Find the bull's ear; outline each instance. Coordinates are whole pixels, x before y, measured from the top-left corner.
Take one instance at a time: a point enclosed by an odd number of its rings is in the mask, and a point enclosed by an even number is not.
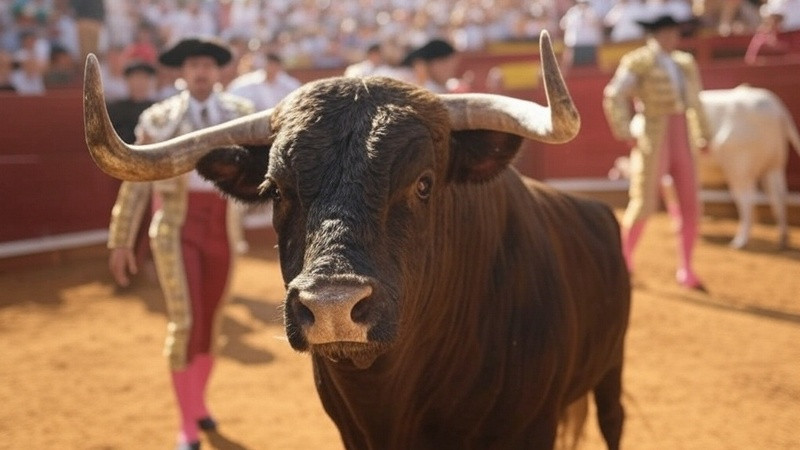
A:
[[[198,161],[196,169],[203,177],[215,183],[220,190],[238,199],[248,202],[255,202],[268,199],[259,192],[259,186],[263,183],[265,174],[267,170],[270,146],[235,146],[212,150]]]
[[[465,130],[451,132],[451,161],[449,178],[456,182],[483,182],[491,179],[508,166],[519,150],[522,141],[521,137],[507,133],[485,130]]]

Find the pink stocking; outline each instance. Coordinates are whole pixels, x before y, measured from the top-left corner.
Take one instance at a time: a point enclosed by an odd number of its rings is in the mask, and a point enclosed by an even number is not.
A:
[[[198,427],[194,410],[195,399],[194,384],[192,378],[192,364],[187,369],[179,371],[171,371],[173,386],[180,412],[181,420],[181,431],[178,439],[185,442],[194,442],[199,440],[198,435]]]
[[[204,353],[195,355],[193,366],[193,381],[198,390],[197,403],[194,410],[196,414],[196,419],[211,417],[205,402],[205,395],[206,389],[214,363],[213,357],[209,354]]]
[[[679,234],[680,243],[678,247],[679,265],[677,276],[679,282],[688,287],[699,287],[701,284],[692,267],[693,250],[698,233],[698,226],[700,210],[696,175],[691,151],[685,138],[686,134],[685,120],[672,118],[670,123],[672,141],[671,145],[669,170],[674,186],[674,191],[677,197],[677,205],[670,205],[669,210],[676,222]]]
[[[631,274],[634,272],[633,253],[644,229],[647,220],[640,220],[635,222],[628,228],[622,228],[622,239],[623,253],[626,263],[628,269]]]
[[[678,254],[679,260],[678,278],[681,283],[690,287],[696,287],[700,282],[693,270],[692,264],[693,250],[698,233],[698,212],[699,208],[696,189],[694,186],[694,177],[692,176],[690,181],[676,182],[676,189],[678,193],[680,216],[679,236],[680,242]]]

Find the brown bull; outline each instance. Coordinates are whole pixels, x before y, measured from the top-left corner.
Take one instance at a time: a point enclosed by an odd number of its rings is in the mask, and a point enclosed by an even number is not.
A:
[[[630,286],[620,249],[618,225],[611,211],[602,204],[565,195],[522,176],[509,166],[524,137],[558,144],[574,137],[580,121],[560,74],[546,33],[542,38],[542,60],[549,107],[517,99],[481,94],[439,95],[387,78],[321,80],[304,86],[273,109],[157,145],[128,147],[116,138],[105,116],[95,59],[89,59],[86,86],[87,142],[98,165],[110,174],[125,179],[148,180],[176,176],[195,168],[231,195],[249,201],[272,201],[283,277],[286,283],[285,326],[291,347],[312,354],[316,384],[325,409],[337,425],[347,449],[552,449],[558,422],[572,402],[593,391],[602,433],[610,448],[618,448],[624,419],[620,399],[624,336],[628,322]]]

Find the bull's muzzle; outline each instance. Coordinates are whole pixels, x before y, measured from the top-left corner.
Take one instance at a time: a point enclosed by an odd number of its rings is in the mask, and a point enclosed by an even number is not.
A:
[[[369,343],[368,334],[373,322],[374,301],[373,297],[374,289],[371,282],[359,278],[346,280],[315,280],[311,283],[296,282],[290,283],[287,298],[287,307],[296,325],[300,328],[307,343],[313,345],[341,342]]]

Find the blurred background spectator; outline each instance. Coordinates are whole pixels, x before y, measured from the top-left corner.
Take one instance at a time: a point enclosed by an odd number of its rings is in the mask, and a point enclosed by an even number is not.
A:
[[[81,60],[84,60],[89,53],[99,53],[100,36],[104,23],[106,17],[104,0],[71,0],[71,4],[77,27],[78,40],[80,51]]]
[[[384,62],[380,43],[374,43],[367,48],[365,58],[361,61],[347,66],[344,72],[344,76],[357,77],[361,77],[373,75]]]
[[[605,28],[609,30],[609,40],[612,42],[620,42],[644,39],[644,29],[638,24],[637,19],[641,19],[645,13],[645,7],[641,0],[618,0],[603,18]]]
[[[0,49],[0,92],[15,92],[16,90],[12,83],[12,73],[14,69],[14,63],[12,54],[6,50]]]
[[[46,42],[38,36],[38,31],[34,28],[27,28],[19,33],[19,47],[13,56],[17,67],[12,73],[11,77],[12,83],[15,87],[17,93],[24,95],[37,95],[44,94],[45,90],[44,79],[44,74],[48,67],[48,63],[50,54],[50,49]]]
[[[469,91],[469,86],[460,86],[456,76],[456,71],[459,61],[458,55],[455,48],[449,43],[441,39],[433,39],[423,45],[409,52],[401,64],[411,70],[404,78],[407,81],[437,93],[460,91]]]
[[[758,11],[758,7],[762,0],[695,0],[693,7],[695,15],[704,17],[708,25],[713,28],[721,35],[726,36],[732,34],[741,34],[751,32],[757,27],[759,22]]]
[[[800,29],[800,0],[768,0],[767,3],[773,12],[774,11],[782,15],[783,16],[782,29],[785,31],[792,31]]]
[[[106,100],[110,102],[120,100],[128,96],[127,87],[124,77],[124,70],[127,63],[125,56],[124,48],[120,47],[112,47],[102,54],[100,59],[104,93]]]
[[[266,110],[274,106],[287,95],[300,86],[300,82],[285,72],[281,58],[276,53],[268,52],[264,57],[264,69],[259,69],[242,75],[233,80],[227,88],[230,93],[243,97],[253,102],[256,111]]]
[[[45,89],[76,87],[80,86],[76,60],[70,52],[65,48],[55,44],[51,49],[50,54],[50,63],[43,75]]]
[[[755,64],[759,56],[770,55],[782,55],[787,53],[790,49],[790,43],[782,40],[779,34],[782,29],[782,23],[784,19],[782,12],[769,4],[765,4],[761,8],[762,23],[757,31],[753,36],[748,46],[744,59],[747,64]]]
[[[82,61],[81,56],[77,25],[76,21],[68,2],[64,0],[53,2],[53,7],[46,33],[52,47],[57,46],[67,51],[75,61]]]
[[[142,20],[138,22],[134,37],[131,42],[122,44],[124,45],[125,59],[129,61],[136,61],[145,62],[153,65],[157,64],[157,60],[159,49],[155,28],[147,21]]]
[[[127,64],[123,72],[127,90],[127,97],[107,104],[109,116],[114,127],[121,139],[125,142],[131,144],[135,142],[135,130],[140,114],[146,109],[153,104],[156,97],[156,68],[148,62],[137,61]]]
[[[603,24],[601,16],[595,9],[589,0],[576,0],[575,5],[569,8],[560,21],[560,26],[563,31],[563,39],[565,47],[564,62],[565,69],[575,66],[595,65],[597,60],[597,49],[603,42]]]

